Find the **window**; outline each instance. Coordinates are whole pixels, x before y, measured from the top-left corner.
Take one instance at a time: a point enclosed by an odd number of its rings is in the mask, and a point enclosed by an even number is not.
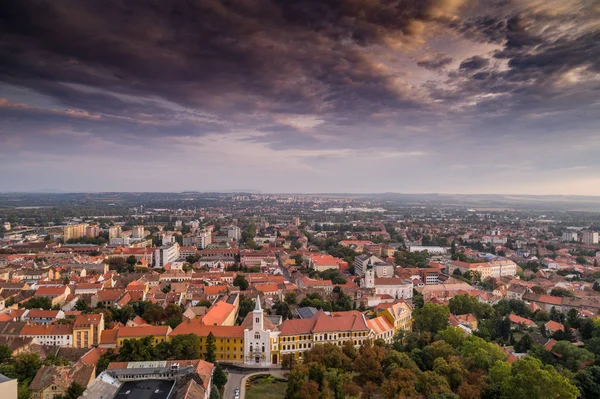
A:
[[[260,318],[258,316],[255,320],[256,323],[259,323],[260,322]]]
[[[254,338],[256,339],[260,339],[260,333],[257,332],[257,334],[256,332]]]

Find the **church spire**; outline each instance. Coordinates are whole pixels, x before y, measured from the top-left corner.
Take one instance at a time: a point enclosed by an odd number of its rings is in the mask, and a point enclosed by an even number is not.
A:
[[[257,311],[262,313],[262,310],[260,302],[260,298],[258,295],[255,300],[255,307],[254,311],[256,312]]]

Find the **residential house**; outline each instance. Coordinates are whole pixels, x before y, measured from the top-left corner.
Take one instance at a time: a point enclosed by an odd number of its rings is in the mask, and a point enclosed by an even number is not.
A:
[[[73,346],[76,348],[90,348],[93,346],[97,346],[100,342],[100,338],[104,329],[104,313],[93,314],[95,313],[90,313],[88,314],[82,314],[76,317],[73,326]]]
[[[59,395],[66,395],[68,388],[74,383],[86,388],[95,378],[95,365],[86,364],[81,361],[72,366],[52,366],[42,365],[29,385],[32,399],[52,399]]]

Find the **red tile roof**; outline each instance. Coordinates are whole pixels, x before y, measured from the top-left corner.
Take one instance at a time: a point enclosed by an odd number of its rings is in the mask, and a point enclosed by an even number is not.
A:
[[[245,327],[241,326],[212,326],[203,324],[199,319],[188,320],[188,319],[177,326],[168,336],[173,336],[189,334],[195,334],[202,337],[207,337],[211,331],[215,337],[236,338],[243,338]]]
[[[148,336],[165,336],[171,332],[171,328],[168,326],[139,326],[135,327],[122,327],[118,329],[117,338],[134,338]]]
[[[228,303],[224,301],[219,301],[208,310],[208,311],[201,319],[202,323],[208,325],[222,325],[229,316],[236,310],[234,305]]]

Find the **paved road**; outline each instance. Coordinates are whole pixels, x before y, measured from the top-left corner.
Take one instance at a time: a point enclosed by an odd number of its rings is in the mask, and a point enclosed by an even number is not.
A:
[[[247,374],[243,374],[237,371],[230,370],[228,374],[228,379],[224,390],[223,399],[234,399],[235,395],[235,389],[240,387],[243,377]]]
[[[284,370],[278,369],[271,369],[270,371],[266,371],[252,372],[250,370],[243,373],[236,371],[231,370],[228,375],[228,380],[224,392],[223,399],[235,399],[235,392],[236,388],[240,388],[240,399],[245,399],[245,386],[247,378],[253,375],[260,374],[270,374],[280,378],[284,378],[285,374]]]

